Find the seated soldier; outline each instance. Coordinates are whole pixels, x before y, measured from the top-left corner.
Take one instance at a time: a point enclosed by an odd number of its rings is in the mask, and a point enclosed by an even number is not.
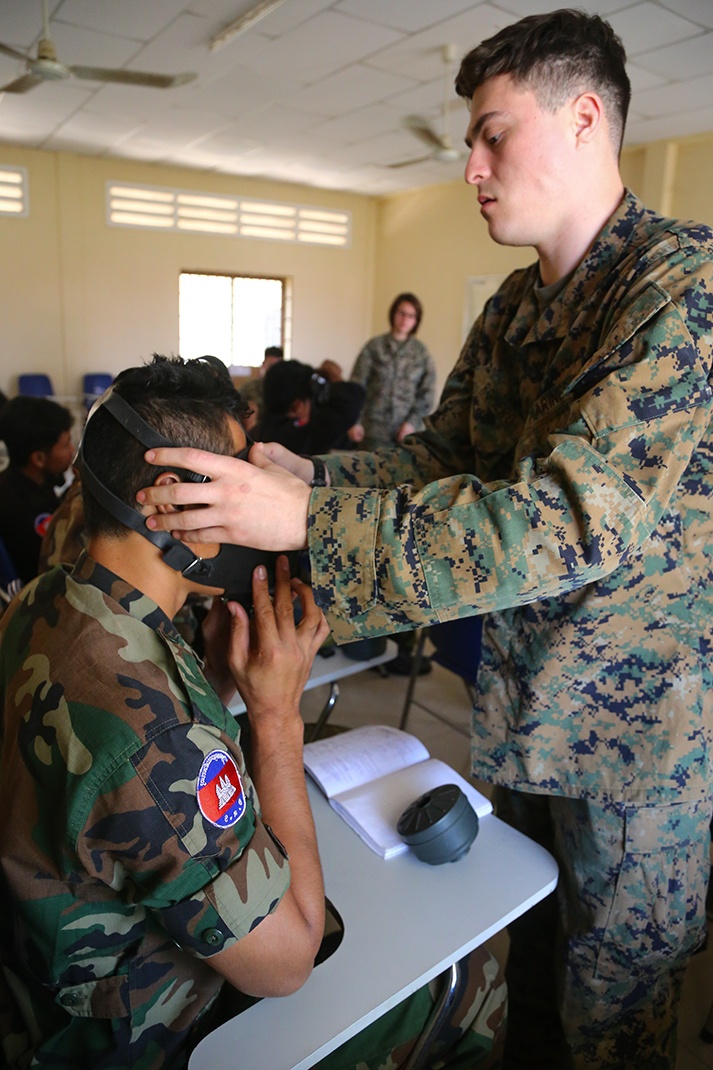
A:
[[[0,536],[22,582],[27,583],[37,575],[41,543],[47,524],[59,501],[55,488],[61,484],[74,456],[74,448],[71,438],[72,416],[68,410],[47,398],[20,396],[8,401],[0,416],[0,436],[7,448],[9,464],[0,474]]]
[[[135,502],[139,487],[191,479],[192,473],[153,467],[144,460],[145,447],[168,441],[228,455],[244,453],[243,403],[226,375],[207,364],[155,357],[151,366],[124,371],[87,423],[79,458],[89,543],[73,570],[55,568],[26,587],[9,607],[0,627],[0,718],[2,729],[0,796],[0,958],[0,1011],[5,1059],[12,1069],[32,1065],[180,1070],[198,1039],[231,1009],[226,995],[234,990],[251,996],[284,995],[299,987],[310,973],[324,930],[324,890],[302,763],[301,694],[315,654],[327,632],[308,587],[290,578],[287,558],[278,558],[272,601],[264,562],[252,571],[256,553],[240,547],[197,544],[190,548],[166,535],[156,542]],[[480,951],[469,962],[471,983],[446,1039],[457,1056],[468,1050],[468,1066],[490,1047],[504,1014],[504,990],[493,958]],[[433,1003],[424,989],[324,1061],[329,1070],[364,1063],[401,1042],[405,1058]],[[202,666],[171,622],[190,593],[218,595],[225,590],[228,612],[217,599],[205,624],[206,660]],[[237,685],[246,704],[251,737],[249,770],[244,758],[238,725],[224,707]],[[301,622],[295,626],[292,599],[301,605]],[[254,604],[251,618],[246,609],[248,590]]]
[[[333,362],[327,362],[329,378],[310,366],[294,360],[277,362],[268,369],[263,381],[263,400],[260,417],[251,434],[256,441],[275,441],[299,454],[327,453],[332,449],[351,448],[347,433],[358,421],[365,398],[365,391],[361,384],[334,379],[330,369],[337,367]]]

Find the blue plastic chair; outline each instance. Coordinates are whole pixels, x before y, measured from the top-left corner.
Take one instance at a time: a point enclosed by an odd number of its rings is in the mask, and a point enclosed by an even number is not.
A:
[[[50,397],[54,396],[54,389],[49,375],[41,373],[27,373],[18,375],[18,391],[20,395],[26,395],[38,397]]]
[[[472,616],[441,623],[420,631],[413,661],[413,665],[399,727],[405,730],[412,702],[431,713],[435,712],[415,701],[413,697],[426,638],[430,639],[434,649],[431,655],[431,661],[454,673],[463,680],[471,705],[474,701],[478,670],[481,654],[482,632],[482,616]]]
[[[83,380],[83,387],[84,399],[87,410],[89,410],[96,399],[104,393],[111,384],[113,380],[113,376],[107,373],[89,373],[84,375]]]

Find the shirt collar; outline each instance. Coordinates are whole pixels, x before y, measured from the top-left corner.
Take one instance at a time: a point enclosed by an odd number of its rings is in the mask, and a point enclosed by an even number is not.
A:
[[[174,638],[177,634],[169,617],[150,598],[92,558],[88,551],[84,550],[78,559],[71,573],[76,582],[91,584],[116,602],[130,615],[155,630]]]
[[[508,343],[516,346],[559,338],[572,331],[572,311],[583,312],[591,300],[595,300],[605,284],[606,276],[618,265],[624,252],[631,253],[631,236],[646,215],[656,218],[633,193],[626,189],[623,199],[597,236],[588,252],[572,273],[568,282],[549,304],[537,313],[533,291],[526,294],[520,310],[526,315],[517,314],[507,334]],[[535,265],[533,278],[537,279],[537,269]]]

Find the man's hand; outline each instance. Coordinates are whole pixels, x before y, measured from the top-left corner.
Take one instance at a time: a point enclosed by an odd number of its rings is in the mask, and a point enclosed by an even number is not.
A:
[[[259,565],[253,577],[253,617],[251,621],[242,605],[234,602],[227,604],[233,620],[228,658],[230,669],[254,727],[264,726],[267,719],[279,732],[282,721],[299,715],[299,703],[317,651],[327,637],[329,629],[322,613],[315,604],[311,589],[299,580],[290,578],[288,559],[281,555],[277,562],[274,600],[270,600],[265,567]],[[299,599],[302,611],[299,625],[294,623],[293,591]]]
[[[403,442],[404,438],[413,433],[414,433],[415,429],[414,425],[408,421],[404,421],[396,433],[396,441],[399,443]]]
[[[189,448],[160,448],[147,451],[145,458],[151,464],[192,470],[211,477],[208,483],[180,482],[145,488],[137,493],[137,502],[159,507],[168,505],[181,511],[161,512],[147,518],[147,526],[153,530],[168,530],[184,541],[208,543],[227,542],[254,548],[279,551],[305,548],[307,544],[307,517],[310,489],[303,479],[295,476],[284,466],[271,462],[259,443],[251,449],[250,462]],[[312,462],[300,460],[311,469],[306,483],[312,478]]]
[[[302,758],[303,725],[298,704],[316,652],[329,631],[308,587],[290,578],[287,558],[278,558],[274,598],[270,600],[265,567],[259,566],[253,575],[253,620],[237,602],[228,602],[231,618],[230,667],[246,705],[251,727],[251,775],[261,803],[262,819],[272,827],[290,855],[291,884],[275,911],[267,915],[249,934],[206,961],[244,993],[279,997],[295,990],[308,978],[322,937],[324,922],[324,892],[313,821],[307,794]],[[300,623],[295,627],[292,596],[295,591],[303,609]]]
[[[275,442],[256,443],[251,451],[250,457],[251,463],[257,463],[258,456],[261,452],[268,460],[285,469],[309,486],[314,474],[314,467],[310,458],[296,454],[280,444]]]

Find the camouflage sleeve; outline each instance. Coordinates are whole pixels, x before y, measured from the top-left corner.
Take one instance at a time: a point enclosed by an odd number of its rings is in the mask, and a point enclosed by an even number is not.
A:
[[[289,868],[284,851],[258,816],[257,800],[238,745],[216,727],[196,723],[177,725],[148,741],[130,760],[120,761],[95,794],[89,814],[76,834],[76,848],[83,866],[97,881],[120,891],[123,900],[145,907],[180,946],[200,957],[210,956],[238,940],[275,909],[289,885]]]
[[[372,356],[371,358],[370,342],[367,342],[362,349],[357,357],[350,376],[350,380],[358,383],[366,387],[369,376]]]
[[[38,572],[43,573],[61,564],[74,565],[88,541],[80,479],[77,475],[58,507],[52,515],[41,545]]]
[[[678,271],[678,292],[672,297],[660,280],[642,290],[615,321],[591,362],[564,392],[561,429],[548,437],[548,454],[525,456],[509,481],[484,483],[457,466],[435,482],[404,484],[393,490],[332,487],[312,491],[308,532],[313,585],[317,601],[327,614],[336,641],[450,620],[465,608],[486,612],[568,592],[612,572],[624,556],[643,543],[659,519],[706,428],[711,414],[710,343],[703,326],[713,313],[710,265],[688,265]],[[412,473],[420,456],[426,460],[425,480],[438,467],[466,459],[464,449],[469,407],[465,405],[468,355],[464,353],[438,411],[410,455]],[[384,462],[376,452],[360,463],[374,472],[397,461],[394,451],[387,451]],[[450,457],[443,441],[451,431],[455,439]]]

